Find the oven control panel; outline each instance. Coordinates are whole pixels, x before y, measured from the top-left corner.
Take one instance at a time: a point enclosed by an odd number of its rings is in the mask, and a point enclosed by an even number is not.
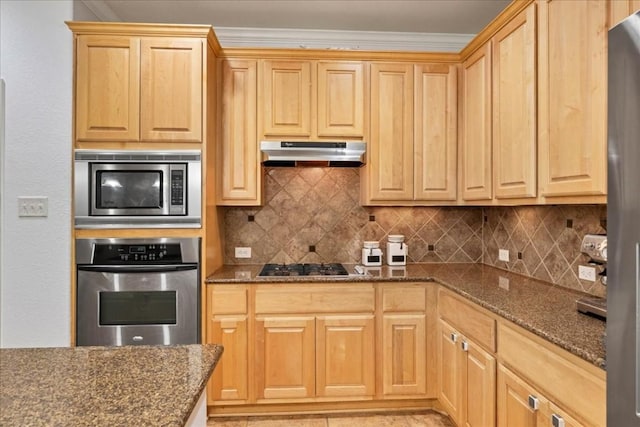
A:
[[[179,243],[151,244],[122,244],[100,243],[95,245],[94,249],[93,264],[107,265],[114,264],[177,264],[182,262],[181,248]]]

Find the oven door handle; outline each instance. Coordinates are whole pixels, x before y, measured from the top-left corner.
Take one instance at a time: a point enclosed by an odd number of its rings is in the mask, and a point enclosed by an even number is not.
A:
[[[193,270],[198,268],[197,264],[175,264],[171,265],[78,265],[77,270],[111,273],[138,273],[161,272],[173,272]]]

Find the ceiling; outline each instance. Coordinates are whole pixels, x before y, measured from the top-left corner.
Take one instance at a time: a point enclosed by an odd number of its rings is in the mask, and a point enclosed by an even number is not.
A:
[[[224,48],[222,33],[226,30],[233,30],[234,36],[240,32],[251,33],[252,43],[260,39],[260,28],[264,37],[270,38],[275,30],[285,31],[302,46],[299,35],[293,35],[292,30],[301,30],[301,34],[309,34],[316,30],[329,30],[333,32],[372,32],[381,37],[402,37],[402,33],[411,33],[412,37],[428,35],[441,37],[466,36],[463,45],[484,27],[509,4],[511,0],[80,0],[104,21],[146,22],[159,23],[198,24],[212,25]],[[325,42],[331,45],[343,37],[335,36],[332,42]],[[352,37],[355,33],[346,35]]]

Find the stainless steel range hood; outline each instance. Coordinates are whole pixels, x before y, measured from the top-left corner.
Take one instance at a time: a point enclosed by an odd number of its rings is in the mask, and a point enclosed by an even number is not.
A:
[[[319,166],[342,167],[361,167],[364,163],[364,156],[366,145],[364,142],[346,142],[310,141],[261,141],[260,147],[263,157],[263,165],[268,166]]]

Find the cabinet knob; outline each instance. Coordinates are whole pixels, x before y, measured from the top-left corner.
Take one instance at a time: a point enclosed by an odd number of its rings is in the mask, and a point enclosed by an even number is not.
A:
[[[552,414],[551,418],[552,424],[553,427],[565,427],[565,423],[564,419],[560,416],[556,414]]]
[[[468,352],[469,346],[468,342],[464,341],[462,341],[461,346],[462,350],[466,352],[467,350]]]
[[[450,336],[452,342],[456,343],[457,342],[457,338],[459,336],[455,333],[451,333]]]
[[[539,409],[539,401],[537,397],[532,395],[529,395],[528,398],[528,404],[530,408],[534,410],[534,411]]]

